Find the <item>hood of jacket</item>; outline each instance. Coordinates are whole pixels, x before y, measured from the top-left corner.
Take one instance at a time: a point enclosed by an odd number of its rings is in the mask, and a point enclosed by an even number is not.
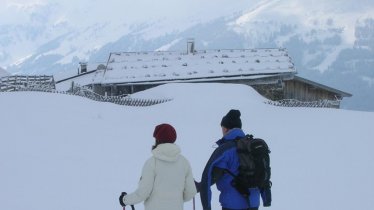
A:
[[[152,151],[153,156],[157,159],[159,159],[165,161],[173,162],[177,160],[179,157],[181,153],[180,147],[175,144],[171,143],[163,143],[165,144],[160,144],[154,149]]]
[[[229,141],[230,141],[234,140],[238,138],[242,138],[246,135],[245,134],[242,129],[238,128],[234,128],[234,129],[229,130],[229,132],[221,139],[216,142],[217,145],[219,146]]]

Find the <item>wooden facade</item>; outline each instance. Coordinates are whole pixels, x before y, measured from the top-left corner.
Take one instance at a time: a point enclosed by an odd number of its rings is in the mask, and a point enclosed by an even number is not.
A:
[[[197,81],[187,81],[194,83],[200,82],[210,83],[208,82],[221,83],[242,84],[250,86],[266,98],[273,101],[277,101],[287,99],[294,99],[303,102],[319,101],[324,100],[336,101],[336,104],[335,108],[339,108],[340,101],[345,97],[350,97],[351,94],[305,79],[297,76],[284,74],[285,75],[280,75],[256,78],[247,77],[231,79],[223,78],[220,80],[211,80],[207,77]],[[131,94],[151,88],[159,85],[179,81],[166,81],[162,82],[160,81],[156,83],[151,83],[125,84],[127,83],[119,84],[97,84],[92,86],[94,91],[102,95],[114,96]]]
[[[342,95],[332,92],[326,90],[312,85],[303,83],[297,80],[292,80],[290,81],[285,81],[284,94],[284,98],[287,99],[297,99],[301,101],[314,101],[324,99],[333,100],[342,99]]]

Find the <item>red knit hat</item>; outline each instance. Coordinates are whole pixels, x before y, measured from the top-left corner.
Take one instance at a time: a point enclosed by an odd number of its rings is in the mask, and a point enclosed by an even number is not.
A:
[[[153,137],[155,137],[158,144],[165,143],[173,143],[176,141],[177,135],[175,130],[171,125],[167,124],[161,124],[156,126],[153,135]]]

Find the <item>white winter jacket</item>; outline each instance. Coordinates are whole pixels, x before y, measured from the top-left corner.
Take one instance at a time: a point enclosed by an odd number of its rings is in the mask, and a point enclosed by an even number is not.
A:
[[[124,204],[129,205],[136,204],[144,201],[145,210],[183,210],[183,203],[192,199],[197,192],[194,181],[190,164],[186,158],[180,154],[181,150],[177,145],[168,143],[158,145],[153,151],[152,149],[153,156],[146,161],[143,167],[142,174],[136,191],[124,197]]]

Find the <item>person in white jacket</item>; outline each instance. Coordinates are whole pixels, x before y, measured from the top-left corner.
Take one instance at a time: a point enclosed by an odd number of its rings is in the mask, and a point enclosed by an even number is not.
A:
[[[185,157],[181,155],[181,150],[175,143],[177,135],[175,130],[170,124],[161,124],[156,126],[153,135],[155,138],[155,144],[152,148],[152,152],[153,156],[146,161],[143,167],[141,177],[136,190],[130,194],[122,193],[119,199],[121,206],[133,205],[144,201],[145,210],[183,210],[183,204],[193,198],[197,192],[194,181],[191,167],[189,162]]]

